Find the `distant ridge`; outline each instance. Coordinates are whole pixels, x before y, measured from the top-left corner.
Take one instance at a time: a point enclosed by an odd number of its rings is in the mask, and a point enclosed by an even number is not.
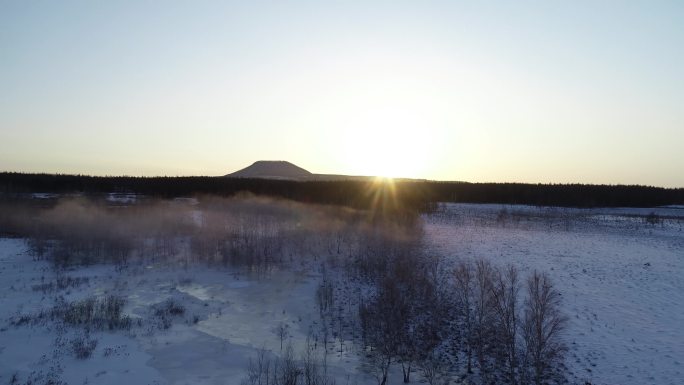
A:
[[[247,167],[238,171],[226,175],[226,177],[249,178],[276,179],[292,179],[296,180],[305,179],[310,179],[314,174],[298,166],[286,161],[264,161],[258,161]]]
[[[305,169],[286,161],[274,161],[260,160],[245,168],[229,174],[224,177],[235,178],[274,179],[283,180],[306,181],[366,181],[375,179],[375,176],[342,175],[334,174],[320,174],[312,173]],[[421,179],[399,178],[394,178],[395,181],[426,181]]]
[[[349,181],[351,180],[364,181],[376,178],[372,176],[358,176],[330,174],[316,174],[289,162],[280,160],[274,161],[260,160],[245,168],[229,174],[224,177],[235,178],[272,179],[283,180],[306,181]]]

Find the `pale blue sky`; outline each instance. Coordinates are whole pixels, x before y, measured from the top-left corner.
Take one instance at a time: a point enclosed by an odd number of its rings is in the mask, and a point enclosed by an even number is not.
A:
[[[378,174],[448,180],[649,184],[684,187],[684,1],[443,1],[239,2],[215,1],[0,1],[0,170],[129,175],[222,175],[261,159],[285,159],[318,173]]]

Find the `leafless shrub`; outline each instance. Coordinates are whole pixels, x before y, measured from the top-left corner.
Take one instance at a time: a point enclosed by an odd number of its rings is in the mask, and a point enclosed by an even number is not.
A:
[[[75,357],[82,360],[86,359],[91,357],[96,347],[98,342],[96,339],[92,339],[86,336],[81,336],[71,340],[71,350]]]
[[[58,299],[58,303],[53,308],[51,312],[51,317],[60,319],[67,324],[75,326],[79,326],[101,330],[107,329],[109,330],[128,329],[132,326],[130,318],[122,313],[124,304],[124,300],[118,297],[109,295],[101,298],[90,297],[80,301],[72,302],[66,302],[62,298]]]
[[[185,307],[172,299],[168,299],[161,303],[154,306],[154,311],[153,313],[159,329],[169,329],[172,325],[174,317],[179,316],[185,314]]]
[[[312,350],[307,349],[303,355],[301,361],[296,360],[292,346],[288,344],[282,357],[273,356],[264,349],[259,350],[255,359],[250,358],[246,377],[242,382],[243,385],[295,385],[299,384],[308,385],[334,385],[335,381],[320,372],[321,366],[315,357]]]
[[[438,385],[443,378],[446,370],[446,366],[442,358],[437,355],[435,351],[433,351],[418,361],[418,367],[422,376],[429,385]]]
[[[32,290],[36,291],[40,291],[45,294],[46,293],[51,293],[51,292],[64,290],[70,288],[75,288],[88,283],[90,278],[86,277],[78,277],[60,276],[54,281],[38,284],[32,286]]]
[[[644,220],[647,224],[652,225],[662,224],[664,220],[663,219],[663,218],[654,212],[650,212],[647,216],[644,217]]]

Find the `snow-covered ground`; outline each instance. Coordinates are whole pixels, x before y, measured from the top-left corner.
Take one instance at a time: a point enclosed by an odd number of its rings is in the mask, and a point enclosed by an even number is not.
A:
[[[660,209],[591,209],[540,208],[525,206],[447,204],[439,213],[426,217],[427,247],[451,260],[483,257],[502,264],[515,263],[523,272],[537,269],[548,272],[563,296],[564,309],[570,320],[566,336],[569,346],[568,363],[578,383],[635,385],[648,384],[682,384],[684,380],[684,210],[676,208]],[[666,219],[646,221],[651,213]]]
[[[109,265],[78,267],[59,273],[61,277],[83,278],[67,288],[39,289],[57,280],[57,274],[47,262],[32,260],[22,239],[0,239],[0,383],[10,383],[14,375],[18,383],[48,383],[51,378],[70,384],[240,384],[249,360],[262,347],[278,355],[281,351],[277,328],[287,324],[287,339],[300,352],[310,331],[316,332],[319,319],[315,296],[320,274],[314,269],[299,267],[274,271],[265,277],[249,277],[224,268],[197,266],[185,268],[156,264],[133,264],[122,269]],[[485,257],[497,263],[514,263],[524,271],[536,269],[548,272],[563,295],[565,312],[571,318],[566,338],[569,345],[568,363],[575,383],[638,385],[645,384],[681,384],[684,376],[684,210],[680,208],[646,209],[604,209],[582,210],[520,206],[448,204],[438,212],[425,216],[425,248],[450,260]],[[70,350],[72,340],[84,336],[84,329],[46,321],[13,325],[13,320],[51,308],[59,296],[69,301],[114,294],[127,300],[124,311],[133,321],[130,330],[89,332],[88,338],[98,340],[91,358],[78,360]],[[340,384],[371,384],[375,381],[363,371],[358,355],[348,342],[333,341],[327,357],[328,369]],[[153,311],[170,299],[184,308],[182,314],[172,315],[169,329],[161,327]],[[401,382],[396,365],[390,383]]]
[[[317,330],[314,322],[320,322],[314,295],[319,279],[309,273],[289,270],[272,272],[266,277],[251,278],[233,273],[227,269],[201,267],[183,268],[153,265],[128,267],[121,270],[111,266],[80,267],[61,273],[61,277],[87,277],[89,281],[76,287],[44,292],[36,289],[39,285],[55,281],[57,277],[50,265],[43,261],[34,261],[27,252],[25,242],[17,239],[0,239],[0,383],[10,383],[14,377],[20,385],[32,380],[34,384],[50,383],[49,379],[58,379],[68,384],[238,384],[245,378],[248,362],[262,347],[279,355],[281,351],[277,329],[282,323],[288,329],[285,344],[291,343],[297,355],[302,350],[310,330]],[[34,314],[53,306],[57,297],[62,296],[68,301],[114,294],[127,300],[124,312],[134,320],[131,331],[90,331],[89,337],[98,341],[93,356],[85,360],[76,358],[69,350],[71,340],[84,334],[82,328],[58,326],[52,322],[29,323],[17,326],[10,323],[21,315]],[[367,384],[372,379],[360,370],[359,360],[350,345],[341,352],[338,342],[330,345],[327,360],[329,373],[352,384]],[[174,316],[170,329],[159,328],[151,309],[170,299],[184,307],[184,315]]]

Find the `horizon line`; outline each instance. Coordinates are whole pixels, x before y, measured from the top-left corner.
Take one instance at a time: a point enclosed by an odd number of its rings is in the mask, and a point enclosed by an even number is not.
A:
[[[566,186],[595,186],[618,187],[639,187],[678,190],[684,189],[684,186],[675,187],[641,184],[619,183],[593,183],[571,182],[547,182],[493,181],[476,182],[461,180],[449,180],[405,177],[387,177],[371,175],[322,174],[316,173],[312,173],[312,175],[348,177],[353,178],[365,178],[388,179],[401,182],[407,182],[446,183],[483,184],[520,185]],[[139,175],[117,174],[91,174],[77,173],[10,171],[1,169],[0,174],[46,175],[53,176],[100,178],[136,178],[143,179],[166,178],[221,178],[244,179],[260,179],[290,182],[325,182],[336,181],[338,182],[346,180],[300,180],[292,178],[285,178],[281,179],[257,177],[232,177],[228,174],[220,175]]]

